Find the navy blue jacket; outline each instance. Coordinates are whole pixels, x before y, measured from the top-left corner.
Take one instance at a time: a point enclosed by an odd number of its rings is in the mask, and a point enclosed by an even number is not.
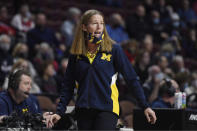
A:
[[[115,114],[119,115],[118,88],[117,90],[116,84],[117,74],[120,73],[123,75],[126,81],[130,88],[133,88],[134,93],[138,99],[143,108],[149,107],[145,99],[144,93],[139,82],[139,79],[134,70],[128,59],[124,53],[121,47],[117,44],[113,44],[112,52],[105,52],[99,51],[96,56],[92,64],[90,64],[89,60],[86,56],[80,55],[81,56],[72,55],[70,56],[66,73],[65,72],[64,82],[62,87],[60,101],[57,108],[57,113],[61,115],[65,112],[67,104],[71,100],[75,86],[76,81],[78,84],[78,88],[76,106],[78,108],[92,108],[101,110],[114,112]]]
[[[35,96],[31,95],[29,95],[29,97],[21,103],[19,104],[15,103],[11,96],[7,91],[4,91],[0,93],[0,116],[3,115],[8,115],[8,116],[14,111],[15,111],[20,114],[24,111],[23,110],[27,111],[28,109],[28,112],[33,113],[31,114],[41,113],[41,109],[40,108],[37,100]]]
[[[158,98],[157,100],[152,103],[151,107],[154,108],[173,108],[173,106],[168,102],[163,101],[162,98]]]
[[[36,45],[34,44],[39,44],[43,42],[47,42],[51,47],[55,47],[54,48],[59,46],[59,42],[56,37],[55,34],[55,33],[52,29],[44,27],[43,29],[42,27],[42,29],[37,26],[35,28],[30,30],[30,31],[27,32],[27,42],[29,47],[32,48]]]

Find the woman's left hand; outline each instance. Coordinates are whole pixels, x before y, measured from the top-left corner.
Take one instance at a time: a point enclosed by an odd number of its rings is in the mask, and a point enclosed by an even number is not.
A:
[[[52,112],[46,112],[44,113],[43,114],[43,118],[44,118],[43,122],[46,123],[46,120],[50,118],[50,116],[54,113]]]
[[[157,118],[154,111],[150,108],[149,107],[145,109],[144,112],[145,115],[149,123],[150,122],[151,124],[155,124],[155,123],[157,119]]]

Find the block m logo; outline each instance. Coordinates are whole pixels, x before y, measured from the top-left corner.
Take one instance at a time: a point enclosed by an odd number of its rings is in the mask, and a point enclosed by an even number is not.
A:
[[[113,55],[110,54],[106,55],[106,53],[102,53],[102,55],[101,59],[104,60],[111,61],[111,56]]]

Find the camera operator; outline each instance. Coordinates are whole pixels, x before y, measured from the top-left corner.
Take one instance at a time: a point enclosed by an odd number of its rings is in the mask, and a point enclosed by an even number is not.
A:
[[[42,113],[37,100],[35,96],[31,95],[29,92],[31,88],[31,86],[32,80],[30,74],[25,70],[20,69],[14,72],[9,75],[9,80],[8,87],[7,91],[0,92],[0,123],[3,123],[3,120],[5,120],[5,118],[9,116],[14,112],[16,112],[19,117],[23,115],[24,113],[28,113],[37,114]],[[43,117],[47,117],[48,113],[44,113],[43,116]]]

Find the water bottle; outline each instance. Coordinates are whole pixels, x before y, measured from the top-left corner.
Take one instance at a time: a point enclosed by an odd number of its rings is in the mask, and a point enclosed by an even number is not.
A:
[[[180,92],[176,93],[175,94],[175,102],[174,107],[177,109],[181,109],[182,107],[182,93]]]

